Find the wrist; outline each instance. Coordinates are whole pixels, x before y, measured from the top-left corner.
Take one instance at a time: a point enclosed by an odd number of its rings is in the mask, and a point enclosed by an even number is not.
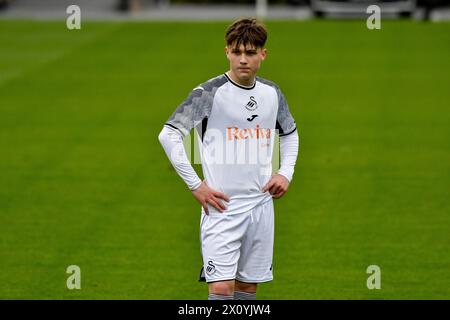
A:
[[[276,173],[282,176],[287,179],[289,183],[291,182],[292,178],[292,174],[285,172],[281,170],[280,170]]]
[[[200,187],[202,183],[202,182],[199,178],[199,180],[195,182],[195,183],[190,186],[189,187],[190,190],[193,191],[197,190]]]

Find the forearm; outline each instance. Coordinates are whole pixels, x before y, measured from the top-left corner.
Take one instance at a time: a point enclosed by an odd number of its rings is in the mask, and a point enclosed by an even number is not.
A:
[[[299,139],[298,132],[297,130],[286,136],[280,136],[280,168],[278,171],[278,173],[286,177],[290,182],[293,177],[295,166],[298,154],[299,144]]]
[[[194,190],[200,186],[201,180],[193,168],[187,156],[185,149],[183,145],[183,138],[182,134],[175,129],[171,128],[167,126],[164,126],[158,137],[158,138],[168,157],[173,166],[178,174],[184,181],[187,185],[190,190]]]

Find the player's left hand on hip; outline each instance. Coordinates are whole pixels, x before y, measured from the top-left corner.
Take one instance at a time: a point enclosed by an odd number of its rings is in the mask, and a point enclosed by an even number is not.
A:
[[[282,197],[287,191],[289,186],[289,182],[287,178],[280,174],[274,174],[269,181],[264,187],[261,192],[264,192],[269,191],[272,196],[272,198],[277,199]]]

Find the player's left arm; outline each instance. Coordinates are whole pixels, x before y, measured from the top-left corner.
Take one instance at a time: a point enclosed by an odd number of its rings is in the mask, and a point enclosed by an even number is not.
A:
[[[274,199],[279,199],[288,191],[289,185],[292,180],[294,172],[295,164],[297,159],[299,146],[299,138],[297,130],[287,135],[280,136],[280,161],[281,163],[280,168],[277,173],[273,175],[269,181],[264,187],[262,191],[263,192],[269,191]]]
[[[264,192],[269,191],[274,199],[279,199],[286,193],[293,176],[295,164],[297,159],[299,144],[299,137],[295,121],[289,110],[289,107],[286,99],[279,87],[276,87],[278,98],[278,110],[276,124],[276,129],[278,130],[280,137],[280,168],[276,174],[274,174],[262,190]]]

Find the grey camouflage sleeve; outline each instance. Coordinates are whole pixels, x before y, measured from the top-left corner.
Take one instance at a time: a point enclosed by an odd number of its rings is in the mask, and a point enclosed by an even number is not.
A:
[[[196,124],[196,122],[201,121],[203,117],[204,108],[201,108],[201,102],[203,91],[201,88],[196,88],[191,91],[188,97],[179,105],[166,122],[165,124],[173,128],[178,130],[183,136],[183,137],[187,135]]]
[[[284,95],[279,88],[277,88],[278,98],[278,109],[276,125],[276,129],[278,129],[280,137],[283,136],[288,135],[296,130],[296,123],[289,110],[288,104]]]
[[[185,136],[194,128],[198,126],[202,121],[210,115],[213,103],[215,93],[220,86],[227,82],[225,75],[220,75],[203,83],[192,90],[186,100],[181,103],[166,122],[166,125],[175,128]]]

